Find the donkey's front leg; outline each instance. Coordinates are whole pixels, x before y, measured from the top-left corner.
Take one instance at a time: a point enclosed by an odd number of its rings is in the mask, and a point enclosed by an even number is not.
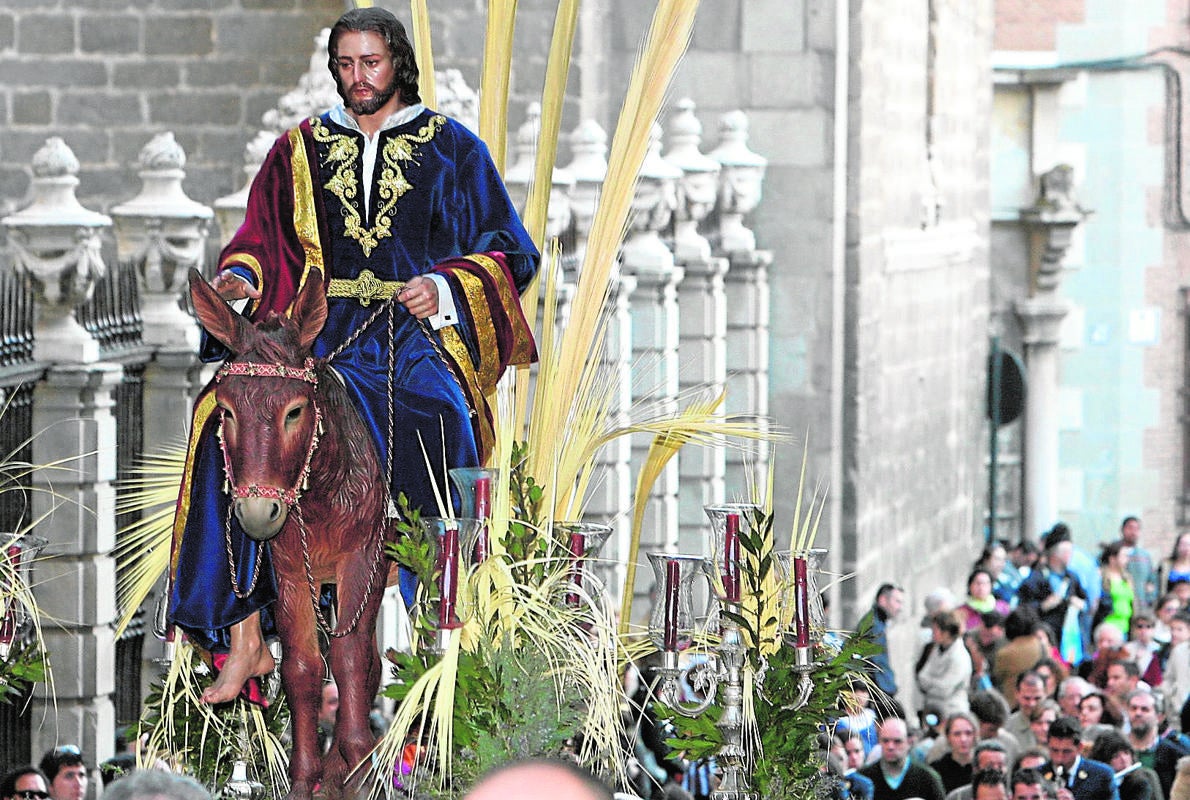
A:
[[[277,625],[283,648],[281,676],[291,716],[293,747],[289,767],[291,788],[286,800],[309,800],[322,777],[322,759],[317,738],[317,717],[325,671],[317,637],[316,623],[311,600],[305,581],[288,579],[278,571],[278,600],[275,607]]]

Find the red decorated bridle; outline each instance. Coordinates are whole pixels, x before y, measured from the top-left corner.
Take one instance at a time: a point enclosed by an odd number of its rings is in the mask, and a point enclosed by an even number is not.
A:
[[[260,498],[281,500],[292,510],[300,502],[301,492],[307,489],[313,455],[317,448],[322,431],[322,420],[321,411],[316,401],[312,401],[315,417],[314,425],[304,464],[293,486],[287,489],[250,484],[244,487],[236,484],[229,454],[223,432],[223,419],[221,418],[217,432],[223,457],[227,482],[227,490],[235,499]],[[217,372],[215,378],[216,384],[228,376],[279,378],[305,381],[313,385],[316,391],[318,386],[318,378],[313,358],[307,358],[301,368],[282,365],[256,362],[226,362]]]

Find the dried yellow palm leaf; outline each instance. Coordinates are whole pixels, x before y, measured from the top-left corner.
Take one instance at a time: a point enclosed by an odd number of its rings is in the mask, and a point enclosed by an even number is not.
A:
[[[437,107],[436,94],[436,83],[428,7],[426,0],[410,0],[413,44],[419,72],[418,91],[425,106],[432,109]]]
[[[517,5],[516,0],[489,0],[482,69],[480,95],[480,136],[486,143],[498,171],[503,175],[506,159],[507,127],[507,107],[510,84],[511,62]]]
[[[116,632],[117,637],[122,633],[168,569],[176,500],[186,463],[186,446],[182,442],[162,446],[159,451],[145,455],[134,468],[130,477],[120,481],[117,508],[119,512],[140,512],[140,518],[117,532],[116,544],[113,550],[117,568],[117,602],[120,612]]]
[[[543,249],[547,215],[552,185],[553,170],[556,159],[558,140],[579,10],[579,0],[561,0],[557,9],[547,64],[541,106],[541,113],[534,170],[523,215],[526,228],[533,240]]]

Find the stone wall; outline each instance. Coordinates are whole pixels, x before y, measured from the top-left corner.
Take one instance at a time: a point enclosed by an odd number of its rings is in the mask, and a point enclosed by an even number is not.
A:
[[[979,547],[986,488],[982,441],[988,296],[988,133],[984,123],[990,110],[989,63],[993,4],[985,0],[935,0],[931,3],[867,2],[853,22],[849,154],[844,446],[845,480],[843,491],[844,568],[856,574],[844,594],[844,619],[855,620],[872,601],[877,584],[887,579],[906,588],[906,622],[893,628],[892,651],[902,687],[912,687],[912,664],[921,646],[915,634],[925,592],[942,585],[959,592]]]
[[[81,161],[79,200],[101,211],[136,194],[139,188],[134,167],[139,151],[155,133],[171,129],[187,154],[188,194],[205,204],[240,187],[244,147],[266,112],[307,67],[317,32],[334,21],[343,8],[341,0],[211,0],[198,4],[181,0],[144,0],[134,3],[91,0],[72,2],[13,0],[0,9],[0,126],[5,130],[0,146],[0,210],[9,211],[28,191],[30,158],[51,134],[62,137]]]

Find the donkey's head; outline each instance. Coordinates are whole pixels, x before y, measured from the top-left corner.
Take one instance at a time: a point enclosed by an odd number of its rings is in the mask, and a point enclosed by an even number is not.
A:
[[[247,536],[264,541],[279,533],[307,475],[318,434],[319,413],[316,401],[317,379],[309,353],[328,316],[320,272],[312,271],[293,305],[291,318],[276,313],[255,325],[234,312],[197,271],[190,270],[190,289],[196,314],[205,330],[232,350],[233,356],[218,372],[216,394],[225,467],[233,495],[234,512]]]

